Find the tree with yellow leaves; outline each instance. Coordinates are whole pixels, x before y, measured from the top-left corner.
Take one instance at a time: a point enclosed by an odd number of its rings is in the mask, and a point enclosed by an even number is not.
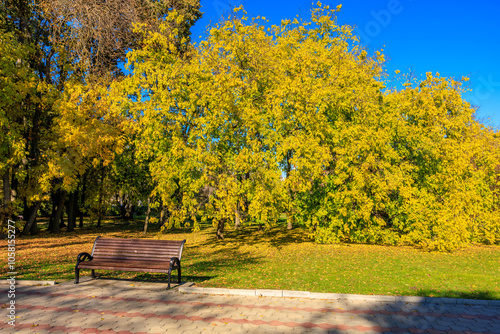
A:
[[[22,234],[36,233],[37,229],[35,219],[44,191],[37,180],[46,172],[47,153],[51,148],[52,134],[50,130],[52,116],[50,112],[52,104],[57,97],[57,91],[52,83],[53,74],[50,60],[48,29],[36,3],[32,1],[3,1],[0,5],[0,25],[1,47],[0,62],[2,87],[1,106],[2,129],[6,140],[2,142],[1,166],[3,189],[3,198],[5,203],[12,202],[14,210],[9,213],[23,214],[27,221]],[[2,90],[5,84],[6,90]]]
[[[140,43],[140,35],[133,32],[132,22],[142,23],[151,31],[158,31],[158,25],[171,10],[175,9],[185,14],[183,22],[170,22],[178,32],[169,42],[180,45],[189,39],[189,29],[201,15],[199,0],[163,1],[139,0],[126,3],[122,1],[9,0],[0,2],[0,29],[2,41],[0,60],[0,76],[6,88],[0,96],[1,124],[6,136],[1,143],[0,167],[6,211],[18,214],[23,213],[27,220],[23,233],[36,233],[36,216],[41,203],[50,200],[53,208],[48,230],[59,232],[59,221],[66,206],[68,217],[68,232],[74,228],[76,216],[85,200],[92,204],[92,209],[100,218],[104,211],[104,204],[109,201],[103,187],[106,182],[111,182],[111,165],[117,155],[123,151],[128,139],[124,132],[126,119],[110,108],[109,87],[122,76],[120,66],[126,52]]]
[[[118,86],[127,96],[117,94],[121,108],[133,117],[138,136],[137,150],[151,162],[151,173],[156,185],[155,191],[171,211],[169,225],[211,220],[222,239],[225,224],[240,221],[272,225],[283,211],[291,221],[310,227],[310,236],[318,242],[352,242],[417,245],[429,249],[450,250],[475,242],[498,243],[500,238],[499,223],[493,218],[499,211],[498,133],[480,126],[474,119],[474,111],[462,97],[462,82],[430,74],[420,82],[405,82],[401,89],[389,90],[384,71],[384,55],[378,51],[371,56],[360,46],[351,26],[337,26],[335,13],[341,10],[319,5],[312,12],[311,22],[287,21],[267,29],[260,18],[248,21],[241,7],[236,10],[239,15],[209,29],[206,39],[198,45],[185,44],[180,48],[162,34],[144,32],[144,46],[129,54],[129,67],[134,73]],[[182,21],[183,15],[173,14],[167,20]]]
[[[14,197],[11,188],[13,176],[12,173],[12,167],[21,163],[26,158],[25,143],[23,133],[25,130],[21,122],[13,122],[13,120],[26,113],[23,103],[27,96],[36,94],[37,80],[26,61],[31,51],[29,47],[23,45],[16,40],[14,34],[0,30],[0,85],[2,88],[0,91],[0,127],[2,135],[0,139],[0,172],[2,176],[3,189],[2,218],[0,224],[3,224],[10,216],[13,212],[12,201],[16,198],[15,193],[17,189],[14,189]]]

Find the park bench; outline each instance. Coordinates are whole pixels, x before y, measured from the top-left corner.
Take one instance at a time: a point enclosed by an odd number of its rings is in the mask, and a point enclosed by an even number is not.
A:
[[[159,240],[137,239],[113,238],[103,238],[98,236],[95,240],[91,254],[85,252],[78,254],[75,269],[75,284],[79,283],[79,273],[80,269],[91,269],[91,278],[95,278],[95,269],[143,272],[156,272],[168,274],[168,285],[167,289],[170,289],[171,274],[172,270],[177,269],[178,275],[178,283],[181,283],[181,258],[184,244],[186,240]]]

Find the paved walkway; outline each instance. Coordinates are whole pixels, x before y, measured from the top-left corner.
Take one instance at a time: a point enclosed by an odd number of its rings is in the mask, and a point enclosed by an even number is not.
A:
[[[175,288],[165,292],[165,284],[102,280],[85,281],[77,285],[68,282],[52,286],[16,286],[16,328],[6,324],[6,304],[8,300],[6,286],[0,286],[2,293],[0,297],[3,318],[0,322],[0,332],[5,333],[194,333],[353,333],[428,333],[432,334],[477,333],[491,333],[500,334],[500,306],[484,305],[388,302],[352,300],[323,300],[303,298],[289,298],[195,294],[182,294]]]

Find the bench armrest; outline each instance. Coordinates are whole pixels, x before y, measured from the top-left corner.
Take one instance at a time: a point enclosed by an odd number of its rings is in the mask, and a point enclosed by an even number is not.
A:
[[[89,261],[93,259],[93,258],[90,254],[86,252],[81,252],[83,253],[78,254],[77,259],[76,266],[78,266],[80,262],[87,261]]]
[[[170,268],[174,268],[174,265],[177,264],[177,267],[180,267],[180,262],[179,258],[175,257],[173,257],[172,259],[171,257],[170,264]]]

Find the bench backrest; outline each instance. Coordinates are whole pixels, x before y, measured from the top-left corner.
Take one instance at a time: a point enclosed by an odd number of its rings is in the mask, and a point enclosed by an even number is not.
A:
[[[114,260],[135,261],[147,261],[168,262],[173,257],[181,258],[184,244],[186,240],[161,240],[141,239],[107,238],[97,237],[92,251],[92,256],[96,259]]]

